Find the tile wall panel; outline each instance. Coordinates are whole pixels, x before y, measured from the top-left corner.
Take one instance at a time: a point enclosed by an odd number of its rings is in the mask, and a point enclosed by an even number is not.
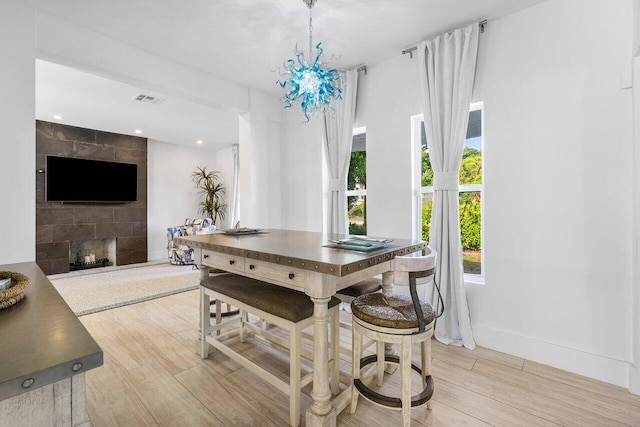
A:
[[[146,138],[111,133],[41,121],[36,121],[36,167],[44,170],[46,155],[50,155],[132,163],[138,164],[138,200],[133,203],[112,205],[96,204],[66,204],[59,202],[46,202],[45,197],[45,179],[46,171],[37,175],[36,184],[36,261],[46,274],[57,274],[69,271],[68,250],[71,240],[116,238],[117,258],[116,265],[122,265],[147,261],[147,190],[147,142]],[[80,179],[94,179],[98,185],[110,185],[103,181],[106,177],[84,177]]]

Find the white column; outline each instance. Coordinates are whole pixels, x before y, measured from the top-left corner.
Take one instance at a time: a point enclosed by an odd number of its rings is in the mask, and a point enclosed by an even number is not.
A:
[[[281,164],[281,134],[282,104],[277,98],[263,93],[254,89],[250,89],[250,112],[239,116],[239,174],[240,188],[239,197],[241,226],[248,227],[273,228],[290,228],[289,224],[282,223],[281,192],[281,168],[289,166]]]
[[[2,207],[0,211],[0,223],[4,224],[2,240],[5,244],[0,245],[0,264],[35,260],[35,113],[35,12],[30,8],[12,0],[0,2],[0,50],[3,64],[0,68],[0,91],[2,98],[0,105],[0,127],[2,134],[0,141],[0,195]]]
[[[629,385],[629,391],[635,394],[640,394],[640,165],[640,85],[636,84],[633,88],[633,139],[632,143],[633,147],[633,208],[632,219],[633,223],[632,272],[632,293],[633,297],[632,306],[633,326],[632,335],[632,365],[630,366]],[[633,78],[633,82],[640,82],[640,56],[634,57]]]

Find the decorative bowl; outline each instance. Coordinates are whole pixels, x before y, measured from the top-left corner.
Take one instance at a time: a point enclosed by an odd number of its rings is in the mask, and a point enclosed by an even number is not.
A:
[[[7,308],[22,300],[25,296],[25,291],[30,282],[29,277],[21,273],[6,271],[0,271],[0,279],[10,278],[13,284],[6,290],[0,292],[0,310]]]

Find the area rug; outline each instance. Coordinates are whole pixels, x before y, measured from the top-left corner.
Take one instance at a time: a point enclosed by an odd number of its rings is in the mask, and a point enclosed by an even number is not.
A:
[[[49,278],[52,283],[76,315],[81,316],[113,308],[136,303],[177,293],[197,289],[199,280],[199,272],[191,266],[180,266],[164,263],[159,264],[70,277],[53,276]]]

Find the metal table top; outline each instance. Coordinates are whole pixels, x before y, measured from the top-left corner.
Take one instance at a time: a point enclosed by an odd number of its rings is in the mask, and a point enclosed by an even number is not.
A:
[[[245,235],[232,235],[221,233],[178,237],[174,239],[177,243],[200,249],[209,250],[270,262],[341,277],[392,259],[396,256],[409,254],[428,247],[425,241],[396,239],[383,248],[369,252],[362,252],[331,247],[330,240],[338,240],[346,237],[316,232],[270,229],[259,234]]]

